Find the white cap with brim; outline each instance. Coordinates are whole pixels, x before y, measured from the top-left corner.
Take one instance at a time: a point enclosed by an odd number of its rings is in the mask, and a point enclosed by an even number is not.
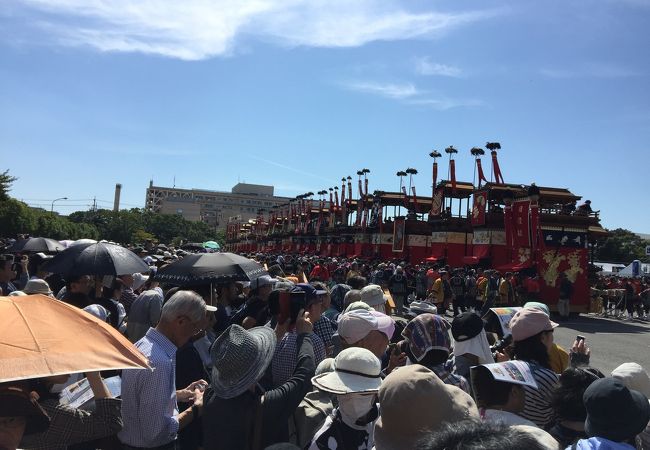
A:
[[[381,364],[379,360],[373,353],[366,349],[357,347],[352,347],[344,350],[335,358],[334,365],[334,371],[316,376],[312,378],[312,384],[319,389],[328,392],[335,394],[342,395],[354,393],[370,393],[377,392],[381,384]]]
[[[369,311],[358,309],[343,314],[339,317],[338,324],[338,334],[349,344],[353,344],[359,341],[368,335],[371,331],[376,330],[385,334],[389,340],[392,338],[395,328],[395,323],[390,317],[382,313],[375,311]]]

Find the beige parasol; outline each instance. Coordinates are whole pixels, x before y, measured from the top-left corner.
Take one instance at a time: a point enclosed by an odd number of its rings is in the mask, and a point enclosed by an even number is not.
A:
[[[134,345],[112,327],[82,310],[44,295],[27,295],[29,296],[0,297],[0,382],[100,370],[135,368],[149,368],[147,360]]]

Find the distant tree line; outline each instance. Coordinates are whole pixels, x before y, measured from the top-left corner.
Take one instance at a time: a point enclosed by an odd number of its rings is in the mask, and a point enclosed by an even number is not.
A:
[[[53,238],[58,240],[88,238],[97,240],[104,239],[124,244],[141,243],[148,239],[164,243],[178,243],[182,240],[186,242],[201,242],[212,240],[222,243],[225,239],[225,234],[202,222],[189,221],[178,215],[158,214],[136,208],[128,210],[114,211],[104,209],[74,212],[67,217],[60,216],[39,208],[31,208],[26,204],[9,196],[11,185],[16,179],[6,171],[0,174],[0,237],[15,237],[20,234]]]
[[[619,229],[609,230],[610,236],[598,245],[595,257],[597,261],[623,263],[628,264],[637,258],[642,262],[650,262],[650,257],[645,255],[645,250],[646,246],[650,245],[650,241],[642,239],[639,235],[625,229],[617,228]]]

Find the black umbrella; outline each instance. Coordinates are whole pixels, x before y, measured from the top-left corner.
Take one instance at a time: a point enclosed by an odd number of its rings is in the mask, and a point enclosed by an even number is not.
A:
[[[65,247],[57,241],[53,239],[40,237],[34,237],[17,241],[6,251],[12,253],[24,252],[22,253],[32,252],[36,253],[37,252],[56,252],[65,250]]]
[[[180,285],[197,284],[230,280],[241,281],[249,281],[267,273],[261,265],[250,259],[231,253],[202,253],[198,254],[192,254],[159,269],[154,279],[160,281]]]
[[[75,245],[63,251],[46,263],[44,270],[52,273],[68,275],[121,275],[145,272],[149,270],[148,265],[134,253],[118,244],[101,243]]]

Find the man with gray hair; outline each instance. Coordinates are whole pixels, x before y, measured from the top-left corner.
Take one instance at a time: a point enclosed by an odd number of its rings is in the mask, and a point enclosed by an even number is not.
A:
[[[203,380],[197,380],[184,389],[177,391],[175,387],[175,368],[177,348],[183,346],[188,340],[206,327],[208,309],[204,300],[193,291],[178,291],[163,305],[160,320],[155,328],[149,328],[145,336],[134,344],[147,357],[152,370],[125,369],[122,374],[122,414],[124,426],[118,436],[125,449],[152,448],[171,450],[176,449],[176,440],[178,431],[200,416],[203,404],[203,390],[207,383]],[[193,406],[180,413],[176,401],[192,402]]]

